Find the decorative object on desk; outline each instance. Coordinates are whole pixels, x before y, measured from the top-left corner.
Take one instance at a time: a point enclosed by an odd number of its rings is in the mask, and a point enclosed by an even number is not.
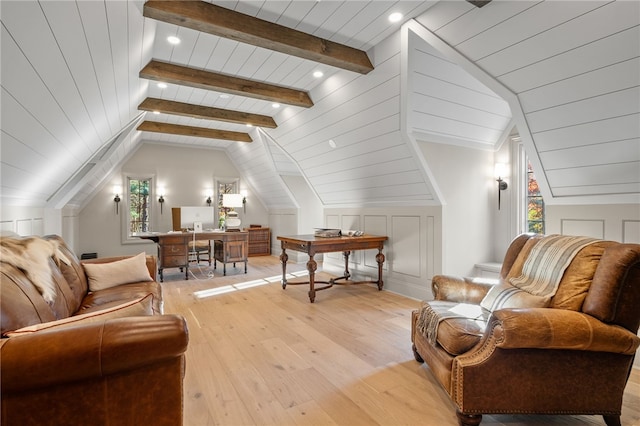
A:
[[[113,190],[115,195],[113,199],[116,207],[116,214],[119,214],[119,203],[121,200],[120,196],[119,195],[121,187],[117,185],[114,185]]]
[[[163,212],[163,204],[165,201],[163,194],[164,196],[164,188],[159,186],[158,191],[159,196],[158,201],[160,203],[160,207],[161,215]]]
[[[495,176],[498,183],[498,208],[500,211],[501,201],[501,191],[505,190],[509,187],[507,183],[503,178],[506,174],[506,167],[504,163],[495,163]]]
[[[243,196],[240,194],[223,194],[223,207],[225,208],[232,209],[243,206]],[[241,221],[238,217],[238,213],[233,210],[229,210],[226,214],[225,221],[225,226],[227,231],[232,231],[240,229]]]
[[[314,236],[317,237],[327,237],[325,238],[334,237],[338,237],[342,235],[341,229],[315,228]]]

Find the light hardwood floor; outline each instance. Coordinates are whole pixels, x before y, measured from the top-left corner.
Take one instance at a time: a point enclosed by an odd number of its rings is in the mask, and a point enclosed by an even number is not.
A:
[[[288,286],[285,291],[280,286],[281,268],[277,256],[249,258],[248,274],[228,264],[226,278],[218,269],[210,279],[208,265],[192,266],[191,280],[184,280],[179,270],[165,270],[165,312],[182,314],[187,320],[190,332],[184,392],[184,422],[186,426],[215,425],[418,425],[457,426],[454,406],[425,365],[414,361],[410,339],[410,313],[420,305],[418,301],[384,291],[380,292],[372,285],[338,286],[318,293],[314,304],[309,303],[306,286]],[[605,425],[600,416],[510,416],[484,415],[482,425]],[[640,426],[640,372],[635,370],[626,389],[621,423],[626,426]],[[288,263],[287,272],[305,274],[305,264]]]

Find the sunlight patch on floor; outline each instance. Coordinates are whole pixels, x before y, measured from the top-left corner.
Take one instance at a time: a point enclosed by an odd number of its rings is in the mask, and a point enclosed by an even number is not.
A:
[[[197,291],[193,293],[196,298],[201,299],[215,296],[246,289],[277,282],[281,282],[283,276],[279,275],[270,277],[253,280],[235,284],[232,284],[214,288]],[[307,270],[286,275],[288,279],[301,277],[308,274]]]

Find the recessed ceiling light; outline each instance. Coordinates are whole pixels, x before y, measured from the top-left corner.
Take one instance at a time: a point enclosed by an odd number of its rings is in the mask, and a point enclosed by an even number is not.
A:
[[[228,99],[229,97],[229,95],[225,94],[221,94],[219,97],[222,99]]]
[[[153,114],[158,115],[160,114],[160,111],[155,110],[154,112],[153,110]]]
[[[247,122],[246,127],[252,127],[254,126],[250,123],[248,123]]]
[[[272,103],[271,107],[272,106],[274,108],[280,108],[281,105],[278,103]]]
[[[403,14],[398,12],[393,12],[395,13],[390,14],[388,18],[390,22],[395,23],[395,22],[399,22],[403,17]]]
[[[162,89],[163,89],[167,88],[167,84],[162,82],[158,82],[160,83],[157,83],[157,86]]]
[[[171,44],[176,45],[180,43],[181,42],[180,38],[179,38],[175,36],[169,36],[168,38],[167,36],[167,41]]]
[[[336,142],[332,139],[331,138],[328,142],[328,143],[330,147],[335,149],[337,146]]]
[[[313,73],[313,76],[316,78],[320,78],[324,76],[323,72],[318,70]]]

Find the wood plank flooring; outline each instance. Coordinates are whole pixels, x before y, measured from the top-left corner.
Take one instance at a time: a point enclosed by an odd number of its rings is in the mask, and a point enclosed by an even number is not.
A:
[[[228,264],[226,278],[219,269],[209,278],[210,267],[204,264],[191,266],[191,279],[183,280],[184,275],[177,270],[165,270],[164,292],[166,313],[177,313],[186,317],[190,332],[184,392],[184,424],[188,426],[223,425],[400,425],[457,426],[454,406],[425,365],[414,361],[410,340],[410,313],[419,306],[419,302],[368,285],[338,286],[317,293],[315,304],[309,303],[306,286],[288,286],[284,291],[280,285],[281,269],[277,256],[249,258],[248,274]],[[510,416],[484,415],[482,426],[561,425],[605,425],[600,416]],[[640,426],[640,372],[635,370],[626,389],[621,423],[626,426]],[[288,263],[287,272],[304,276],[306,272],[304,264]]]

